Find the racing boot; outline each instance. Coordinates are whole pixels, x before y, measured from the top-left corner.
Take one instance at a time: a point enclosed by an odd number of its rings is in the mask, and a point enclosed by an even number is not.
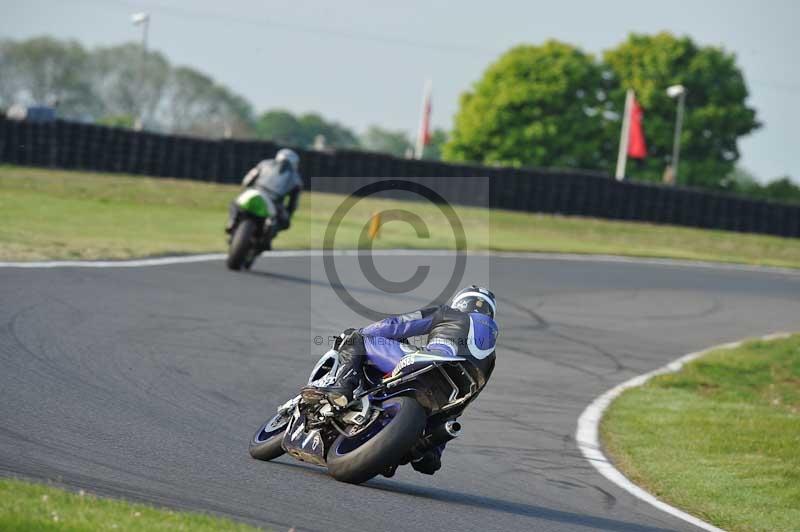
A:
[[[341,408],[347,406],[353,399],[353,393],[360,383],[361,370],[366,354],[363,336],[356,330],[348,330],[340,336],[337,349],[339,354],[339,366],[333,382],[329,384],[322,383],[318,386],[308,385],[301,390],[301,395],[304,401],[309,404],[314,404],[326,399],[330,404]]]
[[[412,460],[411,464],[414,470],[424,474],[431,475],[435,474],[441,467],[441,452],[436,449],[425,452],[419,459]]]

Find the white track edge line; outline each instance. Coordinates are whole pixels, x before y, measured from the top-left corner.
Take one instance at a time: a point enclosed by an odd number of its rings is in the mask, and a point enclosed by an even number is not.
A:
[[[468,255],[578,262],[599,262],[697,268],[777,274],[800,276],[800,270],[796,269],[767,266],[756,266],[740,264],[703,261],[606,255],[530,252],[468,251]],[[93,268],[119,268],[156,266],[213,261],[225,259],[226,255],[222,253],[173,256],[126,260],[85,260],[21,261],[0,261],[0,268],[49,268],[70,267]],[[451,250],[398,249],[368,251],[350,250],[333,250],[335,256],[352,256],[368,253],[378,256],[447,256],[456,253]],[[269,252],[269,257],[293,257],[322,256],[323,250],[279,250]]]
[[[199,255],[175,256],[127,260],[86,260],[88,261],[74,260],[32,261],[30,262],[0,262],[0,267],[7,268],[50,268],[69,267],[92,268],[114,268],[137,267],[153,266],[211,261],[225,258],[225,254],[203,254]]]
[[[662,501],[633,483],[618,470],[614,466],[603,453],[599,438],[599,425],[604,413],[613,401],[626,390],[643,385],[655,376],[678,371],[687,363],[715,350],[736,348],[746,341],[753,340],[766,341],[790,337],[791,333],[779,332],[760,337],[716,345],[699,351],[687,354],[655,370],[632,378],[618,385],[599,396],[583,411],[578,420],[575,437],[577,444],[586,460],[594,466],[597,471],[607,479],[637,498],[667,513],[702,529],[715,532],[724,532],[723,530],[672,506]]]

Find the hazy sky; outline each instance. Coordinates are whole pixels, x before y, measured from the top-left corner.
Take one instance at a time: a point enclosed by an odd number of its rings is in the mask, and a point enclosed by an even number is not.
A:
[[[500,1],[401,1],[277,2],[243,0],[0,0],[0,38],[25,38],[44,34],[77,39],[89,46],[104,45],[139,39],[140,32],[130,24],[129,14],[138,10],[152,13],[150,46],[164,53],[173,63],[189,65],[209,73],[249,99],[258,110],[281,107],[298,112],[315,111],[362,131],[371,123],[397,129],[415,131],[424,78],[433,78],[433,123],[449,129],[462,91],[468,88],[498,55],[516,43],[539,43],[551,37],[576,44],[595,54],[621,42],[630,31],[652,33],[663,30],[689,35],[702,44],[720,45],[736,53],[751,91],[751,102],[765,126],[741,142],[742,164],[764,180],[787,174],[800,181],[800,144],[796,126],[800,123],[800,70],[797,59],[800,55],[800,0],[692,0],[608,0],[604,2],[564,0],[504,2]]]

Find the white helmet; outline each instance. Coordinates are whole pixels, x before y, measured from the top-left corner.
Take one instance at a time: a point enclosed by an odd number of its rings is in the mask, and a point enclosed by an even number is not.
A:
[[[497,304],[496,299],[493,293],[487,289],[476,285],[470,285],[456,293],[451,301],[450,306],[463,312],[476,312],[488,315],[494,319],[497,311]]]
[[[285,148],[278,151],[275,158],[276,162],[281,163],[284,161],[287,161],[295,172],[299,172],[299,167],[300,159],[297,153],[290,149]]]

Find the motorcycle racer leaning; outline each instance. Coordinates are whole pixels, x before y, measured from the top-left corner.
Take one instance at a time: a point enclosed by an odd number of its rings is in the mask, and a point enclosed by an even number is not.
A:
[[[325,398],[332,404],[343,406],[352,400],[354,391],[360,384],[360,371],[363,363],[372,364],[384,373],[390,373],[396,368],[403,367],[403,358],[410,355],[427,352],[442,356],[462,357],[472,364],[481,377],[478,395],[490,377],[495,365],[495,345],[499,330],[495,320],[497,303],[494,294],[485,288],[472,285],[459,291],[448,305],[435,306],[396,316],[389,317],[360,329],[349,329],[342,333],[334,347],[339,353],[339,366],[334,383],[328,386],[305,386],[302,391],[303,400],[312,403]],[[415,470],[427,474],[434,474],[441,466],[442,445],[412,463]],[[424,348],[415,347],[407,343],[408,338],[427,334],[427,343]]]
[[[299,156],[293,150],[284,148],[278,151],[274,159],[265,159],[260,162],[246,174],[242,181],[242,188],[254,186],[264,190],[275,208],[277,223],[276,231],[284,230],[289,228],[291,218],[297,207],[300,193],[303,185],[302,179],[299,173]],[[230,207],[229,218],[226,227],[226,232],[230,233],[235,223],[237,207],[233,201]]]

